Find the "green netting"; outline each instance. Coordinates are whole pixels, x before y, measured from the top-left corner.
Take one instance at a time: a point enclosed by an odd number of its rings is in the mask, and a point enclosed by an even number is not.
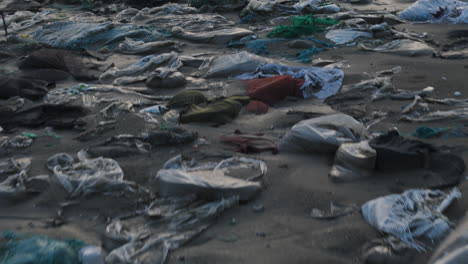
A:
[[[84,242],[72,239],[68,240],[53,240],[43,236],[35,236],[24,239],[20,239],[15,235],[11,233],[4,234],[4,239],[5,243],[0,243],[0,264],[81,264],[79,257],[79,250],[87,245]]]
[[[303,36],[311,35],[317,32],[324,31],[327,27],[338,23],[339,21],[333,19],[327,18],[316,18],[311,15],[291,17],[291,21],[293,25],[287,25],[277,26],[266,36],[270,38],[275,38],[279,37],[284,38],[297,38]]]

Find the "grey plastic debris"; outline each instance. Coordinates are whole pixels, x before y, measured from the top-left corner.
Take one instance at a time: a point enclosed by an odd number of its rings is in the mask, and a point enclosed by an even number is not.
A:
[[[364,263],[369,264],[402,264],[411,263],[414,255],[414,249],[409,246],[397,238],[390,236],[383,238],[375,239],[367,243],[363,246],[362,259]]]
[[[222,77],[229,77],[240,74],[254,71],[260,66],[271,61],[263,57],[244,51],[238,53],[232,54],[223,55],[218,57],[214,57],[206,62],[199,67],[201,71],[205,70],[206,72],[205,77],[211,78]]]
[[[169,209],[152,221],[142,217],[124,221],[120,220],[116,220],[107,226],[106,233],[107,237],[119,241],[125,241],[124,245],[113,250],[109,254],[106,258],[106,263],[133,264],[135,263],[144,264],[164,263],[170,251],[181,247],[186,243],[209,227],[215,218],[228,209],[234,206],[238,203],[238,197],[228,197],[230,198],[215,201],[203,204],[196,207],[189,207],[190,203],[183,199],[167,199],[156,202],[163,208]]]
[[[63,186],[66,191],[73,197],[84,196],[95,193],[99,193],[103,194],[119,192],[135,192],[140,188],[133,183],[123,180],[124,174],[118,163],[112,159],[104,158],[88,159],[85,152],[82,151],[78,153],[78,161],[76,161],[69,154],[63,153],[56,154],[49,158],[47,162],[47,166],[53,173],[53,179]]]
[[[209,199],[217,199],[234,195],[239,196],[239,201],[248,201],[261,191],[261,184],[254,181],[262,178],[266,174],[267,170],[266,164],[263,161],[238,157],[231,158],[223,160],[218,163],[203,163],[195,166],[191,166],[183,162],[181,156],[176,156],[167,162],[157,174],[156,179],[158,182],[158,191],[160,195],[164,197],[173,196],[182,196],[193,193]],[[243,176],[248,176],[247,180],[239,178],[237,178],[241,170]]]
[[[412,122],[417,122],[421,123],[426,122],[452,121],[463,121],[468,120],[468,108],[460,108],[451,110],[444,111],[440,111],[430,112],[425,114],[419,115],[413,116],[415,115],[405,115],[401,116],[401,120]]]
[[[246,36],[255,34],[252,31],[241,28],[232,28],[203,32],[190,32],[186,31],[180,27],[174,27],[172,30],[173,35],[179,38],[197,42],[217,44],[227,44],[229,41],[239,39]]]
[[[133,105],[131,102],[125,101],[127,102],[122,101],[118,101],[112,103],[108,105],[100,111],[100,112],[105,119],[109,120],[109,119],[113,120],[117,118],[122,112],[129,112],[133,110]]]
[[[431,56],[435,51],[433,48],[422,42],[406,39],[398,39],[375,48],[371,48],[367,47],[360,43],[360,47],[364,50],[386,53],[404,56],[409,56],[413,57],[420,56]]]
[[[328,39],[333,41],[334,43],[339,44],[346,44],[355,41],[356,39],[364,37],[365,38],[372,38],[373,36],[371,33],[352,29],[337,29],[335,30],[331,30],[327,32],[326,37]]]
[[[343,114],[334,114],[306,120],[305,120],[298,123],[291,128],[281,140],[279,146],[280,151],[301,151],[313,153],[322,152],[335,152],[342,143],[351,142],[358,142],[362,139],[364,139],[367,134],[365,127],[359,122],[350,116]]]
[[[368,141],[362,141],[358,143],[345,143],[341,144],[336,153],[334,163],[329,173],[329,176],[332,181],[343,182],[357,180],[371,176],[375,166],[376,156],[376,151],[370,146]]]
[[[19,149],[23,149],[28,147],[32,145],[33,141],[33,139],[25,136],[19,135],[11,137],[5,137],[7,136],[0,137],[0,154],[4,155],[6,154],[10,154],[16,150]]]
[[[79,252],[79,258],[82,264],[104,264],[105,255],[102,249],[98,247],[94,246],[87,246],[82,248]]]
[[[135,41],[127,37],[124,42],[120,43],[118,47],[118,51],[124,54],[148,54],[155,53],[165,48],[170,48],[174,50],[178,50],[177,42],[168,40],[162,41],[148,42],[146,43],[142,41]]]
[[[468,218],[465,216],[457,227],[438,248],[434,253],[428,263],[429,264],[460,264],[465,262],[467,258],[468,254]]]
[[[445,193],[439,190],[425,190],[413,189],[406,191],[400,195],[394,194],[378,198],[365,203],[362,207],[362,213],[365,220],[372,226],[380,231],[393,235],[417,250],[423,251],[427,248],[423,243],[416,240],[419,237],[426,237],[433,240],[442,238],[450,232],[451,224],[447,218],[442,213],[454,200],[462,196],[458,189],[454,188],[451,192]]]
[[[178,69],[182,64],[176,52],[172,52],[170,53],[166,53],[159,55],[150,55],[143,58],[131,65],[126,68],[122,69],[111,69],[105,72],[101,75],[99,79],[102,84],[109,84],[113,82],[118,78],[124,77],[147,76],[157,69],[158,69],[162,76],[165,77],[168,73]]]
[[[443,23],[464,24],[468,23],[468,5],[466,1],[452,0],[419,0],[399,14],[402,19],[413,21],[426,21],[434,23]]]

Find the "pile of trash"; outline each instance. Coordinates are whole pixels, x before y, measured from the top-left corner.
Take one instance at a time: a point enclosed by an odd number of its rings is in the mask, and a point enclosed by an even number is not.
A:
[[[452,205],[463,206],[465,173],[464,139],[467,135],[468,100],[463,97],[467,92],[461,79],[468,55],[468,30],[462,28],[468,21],[468,2],[464,0],[375,1],[367,0],[306,0],[294,1],[272,0],[103,1],[5,1],[0,4],[0,232],[0,263],[38,263],[99,264],[107,263],[144,264],[172,262],[170,253],[182,248],[204,232],[228,215],[233,227],[238,221],[231,216],[240,212],[244,220],[252,216],[245,208],[252,208],[255,213],[264,212],[262,202],[280,205],[269,214],[250,218],[260,222],[247,226],[284,229],[288,237],[301,228],[289,228],[289,224],[304,223],[304,219],[290,219],[303,209],[304,201],[313,200],[312,221],[321,221],[337,232],[344,229],[339,220],[360,211],[363,217],[353,218],[352,228],[364,228],[357,220],[380,232],[352,232],[350,243],[369,239],[360,258],[365,263],[419,263],[404,258],[431,251],[449,234],[448,240],[434,253],[429,263],[456,264],[466,253],[463,223],[453,232],[459,217],[450,212]],[[329,240],[337,244],[323,246],[323,252],[334,254],[332,258],[357,259],[355,248],[335,254],[338,247],[349,247],[332,235]],[[270,239],[267,248],[281,244],[282,230]],[[191,262],[218,262],[205,252],[200,258]],[[310,178],[292,177],[313,168]],[[55,228],[68,225],[68,233],[54,233]],[[246,262],[232,248],[235,262]],[[30,229],[21,234],[10,231],[24,229],[24,220]],[[255,232],[256,239],[266,237],[266,232]],[[295,208],[287,201],[283,197],[293,198]],[[439,66],[441,76],[431,76]],[[324,241],[310,241],[310,245],[319,245]],[[66,238],[78,234],[85,239]],[[300,167],[289,168],[289,161]],[[179,256],[176,261],[185,261],[185,256]],[[236,242],[236,237],[223,242]]]

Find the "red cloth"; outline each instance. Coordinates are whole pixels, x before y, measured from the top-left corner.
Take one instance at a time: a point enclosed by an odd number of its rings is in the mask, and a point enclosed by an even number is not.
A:
[[[268,112],[269,106],[266,104],[260,101],[252,100],[247,106],[246,108],[249,112],[257,114],[263,114]]]
[[[266,103],[270,105],[282,100],[288,96],[302,97],[302,92],[299,88],[303,85],[304,81],[303,79],[295,79],[288,75],[282,75],[278,76],[257,79],[247,80],[245,82],[247,89],[248,94],[251,99],[258,100]]]

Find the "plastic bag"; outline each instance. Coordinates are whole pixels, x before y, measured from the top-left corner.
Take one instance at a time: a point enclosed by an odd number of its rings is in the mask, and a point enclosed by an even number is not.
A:
[[[253,32],[247,29],[239,28],[229,28],[210,31],[198,32],[186,31],[180,27],[173,27],[172,30],[173,35],[176,37],[188,40],[193,41],[204,43],[220,44],[227,45],[230,41],[240,39],[247,36],[255,34]]]
[[[144,76],[146,77],[154,71],[158,69],[160,73],[163,78],[172,71],[176,70],[182,66],[182,62],[181,62],[177,53],[174,52],[157,55],[150,55],[143,58],[129,66],[123,69],[111,69],[103,73],[99,78],[100,82],[103,84],[110,84],[118,78],[122,77],[135,76]]]
[[[371,176],[375,166],[376,157],[377,155],[375,150],[370,146],[368,141],[362,141],[358,143],[345,143],[341,144],[336,153],[334,163],[329,173],[330,178],[332,181],[343,182],[355,180]]]
[[[435,51],[434,49],[425,43],[408,39],[398,39],[375,48],[374,49],[366,47],[360,43],[360,47],[365,50],[379,52],[392,54],[404,56],[409,56],[413,57],[420,56],[431,56]]]
[[[363,37],[366,38],[372,38],[373,36],[371,33],[367,32],[350,29],[339,29],[335,30],[332,30],[328,31],[325,37],[330,40],[337,44],[346,44],[354,41],[355,39]]]
[[[468,252],[468,246],[467,248],[468,240],[468,217],[465,217],[459,224],[457,227],[450,235],[437,249],[432,256],[428,263],[429,264],[457,264],[464,263],[466,260]]]
[[[107,226],[106,231],[107,237],[120,241],[126,241],[124,245],[113,250],[106,258],[106,263],[135,264],[133,263],[145,264],[164,263],[170,251],[179,248],[196,236],[208,228],[216,217],[238,203],[238,197],[230,197],[226,199],[205,203],[201,205],[193,205],[194,200],[192,196],[186,197],[178,197],[158,200],[151,204],[146,212],[147,215],[157,218],[148,223],[148,219],[142,217],[125,221],[116,220]]]
[[[280,151],[301,151],[313,153],[328,152],[335,152],[342,143],[351,142],[357,142],[366,137],[367,133],[365,126],[350,116],[343,114],[334,114],[306,120],[305,120],[298,123],[291,128],[281,140],[279,146]]]
[[[462,196],[458,189],[454,188],[451,192],[445,193],[439,190],[424,190],[414,189],[406,191],[399,195],[395,194],[382,197],[369,201],[362,206],[362,214],[365,220],[372,226],[382,232],[388,233],[395,236],[412,247],[420,251],[424,251],[428,248],[422,243],[415,239],[423,236],[432,240],[441,239],[450,232],[452,224],[449,221],[442,213],[454,200]]]
[[[135,41],[127,37],[124,42],[120,43],[118,47],[118,51],[124,54],[148,54],[155,53],[165,48],[170,48],[176,50],[178,49],[177,42],[168,40],[151,42],[146,43],[142,41]]]
[[[53,172],[53,178],[64,187],[71,197],[85,196],[91,194],[96,193],[131,192],[135,192],[140,188],[134,183],[123,180],[124,174],[118,163],[112,159],[104,158],[88,159],[85,157],[86,153],[82,151],[78,155],[79,160],[75,162],[73,157],[65,153],[59,153],[54,155],[47,160],[47,168]]]
[[[419,0],[413,4],[399,14],[400,18],[411,21],[428,21],[434,23],[442,23],[463,24],[468,23],[468,3],[463,1],[455,0]]]
[[[216,199],[233,196],[239,196],[239,201],[248,201],[261,191],[261,184],[252,180],[260,179],[267,173],[267,166],[263,161],[245,158],[235,157],[220,161],[219,163],[203,163],[196,166],[191,166],[183,162],[181,156],[176,156],[167,162],[157,174],[156,179],[158,182],[158,192],[162,197],[179,196],[195,193],[203,197],[210,199]],[[243,173],[247,180],[236,178],[236,170],[244,171]]]
[[[208,61],[201,66],[200,70],[208,69],[207,70],[205,77],[209,78],[224,77],[228,77],[244,73],[251,72],[255,71],[258,67],[264,64],[271,62],[270,60],[260,56],[255,55],[245,51],[243,51],[238,53],[225,55],[220,56]]]
[[[126,38],[130,38],[145,41],[153,41],[160,40],[168,36],[168,34],[149,27],[130,25],[124,25],[108,23],[99,24],[66,22],[54,22],[43,26],[37,30],[31,35],[32,39],[40,43],[46,44],[52,47],[57,48],[78,50],[87,49],[99,49],[105,46],[113,48]]]

